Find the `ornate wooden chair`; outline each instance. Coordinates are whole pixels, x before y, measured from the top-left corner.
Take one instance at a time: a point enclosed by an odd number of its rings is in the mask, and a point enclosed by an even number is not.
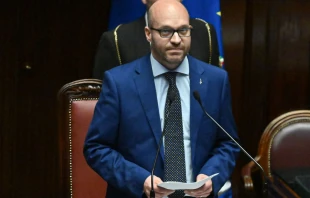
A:
[[[296,176],[310,174],[310,110],[299,110],[286,113],[273,120],[266,128],[260,140],[258,154],[255,158],[263,168],[270,182],[271,182],[269,187],[272,194],[274,192],[277,197],[301,197],[296,193],[298,189],[295,180]],[[248,190],[253,190],[254,186],[251,173],[260,169],[252,162],[250,162],[242,168],[242,176],[244,183],[244,187]]]
[[[62,197],[71,198],[101,198],[105,197],[107,184],[104,180],[87,165],[83,155],[83,147],[86,134],[93,115],[94,108],[99,96],[101,88],[101,80],[87,79],[85,80],[78,80],[67,84],[62,87],[58,93],[59,107],[59,133],[60,155],[61,157],[60,162],[61,174],[60,189],[62,189]]]

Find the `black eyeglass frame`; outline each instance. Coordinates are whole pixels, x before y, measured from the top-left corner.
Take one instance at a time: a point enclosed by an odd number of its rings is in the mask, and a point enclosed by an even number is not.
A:
[[[193,29],[193,28],[191,25],[190,27],[186,27],[178,29],[175,29],[177,30],[170,28],[172,29],[167,28],[157,29],[158,28],[148,27],[152,30],[154,30],[158,32],[161,38],[167,38],[171,39],[176,32],[177,32],[177,33],[180,38],[183,37],[189,37],[191,36],[191,32]],[[180,35],[179,31],[183,31],[181,30],[187,30],[189,31],[189,35],[188,36]],[[168,36],[164,36],[162,35],[162,31],[172,31],[172,34]]]

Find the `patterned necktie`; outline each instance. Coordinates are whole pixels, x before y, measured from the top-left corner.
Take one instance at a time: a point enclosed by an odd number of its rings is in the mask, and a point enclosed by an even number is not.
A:
[[[183,131],[182,116],[181,104],[180,95],[178,89],[176,85],[176,72],[166,72],[165,77],[169,83],[165,107],[165,139],[164,143],[165,149],[165,154],[164,181],[171,181],[186,182],[185,156],[184,147]],[[176,192],[170,195],[169,194],[169,198],[177,198],[184,197],[184,191],[174,191]],[[171,99],[171,95],[175,95],[174,101],[170,101]]]

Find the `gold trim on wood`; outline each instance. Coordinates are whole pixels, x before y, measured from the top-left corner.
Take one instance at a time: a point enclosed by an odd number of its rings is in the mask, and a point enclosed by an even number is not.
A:
[[[117,26],[114,31],[114,35],[115,43],[117,53],[118,61],[119,59],[119,64],[122,65],[122,62],[119,48],[118,41],[118,37],[117,32],[118,28],[122,25],[121,24]]]
[[[69,132],[68,136],[69,144],[69,181],[70,197],[73,198],[73,189],[72,172],[72,103],[73,99],[70,99],[69,106]]]
[[[212,58],[212,52],[213,54],[212,49],[212,43],[211,36],[211,32],[210,28],[211,29],[209,24],[204,20],[199,18],[196,18],[196,19],[201,21],[204,22],[208,32],[209,44],[209,64],[211,64]]]

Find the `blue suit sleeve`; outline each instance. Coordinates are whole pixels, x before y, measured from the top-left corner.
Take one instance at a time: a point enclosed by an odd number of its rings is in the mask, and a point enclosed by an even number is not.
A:
[[[99,174],[107,183],[115,188],[120,190],[127,194],[137,197],[141,197],[143,194],[143,187],[145,179],[150,175],[150,172],[139,166],[125,159],[118,151],[118,138],[120,118],[120,107],[117,87],[117,83],[113,79],[111,74],[108,70],[105,74],[102,89],[98,103],[96,105],[93,118],[84,144],[84,155],[89,166]]]

